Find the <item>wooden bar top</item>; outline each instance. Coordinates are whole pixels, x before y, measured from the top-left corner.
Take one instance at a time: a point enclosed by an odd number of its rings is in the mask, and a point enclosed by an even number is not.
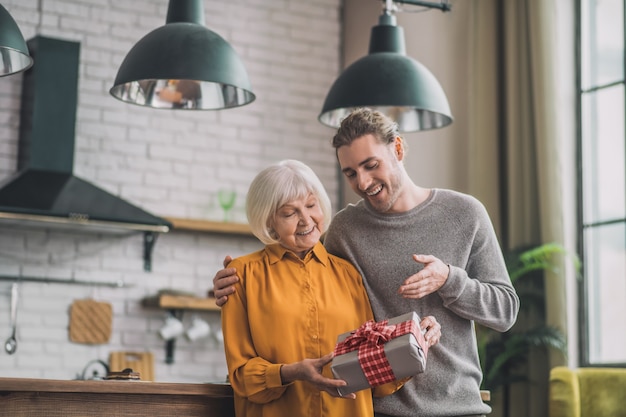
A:
[[[61,380],[18,378],[0,378],[0,414],[15,417],[112,417],[169,417],[173,415],[192,417],[223,417],[234,416],[233,392],[230,384],[212,383],[201,384],[183,383],[169,383],[142,381],[98,380]]]
[[[140,381],[100,380],[62,380],[18,378],[0,378],[0,391],[44,392],[87,393],[109,393],[177,395],[197,395],[213,397],[233,397],[231,385],[226,383],[222,384],[210,383],[203,384],[181,383],[171,383]]]

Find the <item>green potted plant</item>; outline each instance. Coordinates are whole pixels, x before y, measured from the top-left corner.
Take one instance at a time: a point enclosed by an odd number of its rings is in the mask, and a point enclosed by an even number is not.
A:
[[[520,249],[506,255],[505,259],[510,277],[520,299],[520,316],[532,316],[531,325],[527,323],[523,326],[518,323],[508,332],[502,333],[477,325],[477,338],[479,355],[483,372],[483,380],[481,388],[492,392],[502,388],[503,408],[506,416],[508,412],[509,386],[515,382],[528,381],[527,376],[519,370],[519,365],[526,363],[533,348],[552,348],[565,353],[567,348],[565,337],[559,329],[545,324],[545,295],[543,283],[545,271],[554,271],[558,268],[557,257],[564,256],[571,258],[577,272],[581,266],[577,256],[567,252],[563,246],[555,243],[547,243],[536,247]]]

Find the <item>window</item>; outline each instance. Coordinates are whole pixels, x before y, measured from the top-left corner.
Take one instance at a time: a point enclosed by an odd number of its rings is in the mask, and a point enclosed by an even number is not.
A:
[[[595,365],[626,364],[626,270],[626,158],[624,54],[625,0],[580,0],[579,38],[580,43],[579,68],[580,113],[579,174],[580,240],[583,263],[583,274],[581,300],[584,307],[581,333],[582,347],[581,365]]]

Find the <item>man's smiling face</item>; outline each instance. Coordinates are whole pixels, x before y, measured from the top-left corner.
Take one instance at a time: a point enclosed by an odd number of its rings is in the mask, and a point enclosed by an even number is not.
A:
[[[371,133],[355,139],[351,144],[340,146],[337,150],[337,157],[342,170],[354,192],[367,201],[377,211],[383,213],[390,213],[395,212],[394,208],[402,191],[402,179],[401,162],[399,158],[402,145],[399,138],[393,143],[387,145],[380,143]]]

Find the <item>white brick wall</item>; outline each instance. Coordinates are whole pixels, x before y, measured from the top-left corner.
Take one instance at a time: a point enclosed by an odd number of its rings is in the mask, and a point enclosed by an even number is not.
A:
[[[326,92],[339,71],[340,0],[258,0],[204,1],[207,26],[229,41],[242,58],[248,70],[257,100],[248,106],[224,111],[177,111],[148,109],[119,102],[108,94],[119,65],[132,45],[148,32],[165,23],[167,0],[64,0],[43,0],[41,14],[36,0],[12,0],[1,2],[15,19],[27,40],[37,34],[81,42],[78,108],[76,132],[75,174],[160,216],[220,219],[222,214],[214,194],[224,185],[238,190],[237,210],[240,219],[245,192],[255,173],[268,164],[284,158],[298,158],[309,164],[321,177],[334,203],[338,201],[334,154],[329,143],[333,131],[316,121]],[[93,359],[108,360],[109,351],[150,350],[155,354],[156,376],[158,381],[199,382],[222,380],[227,374],[221,346],[214,338],[191,342],[182,337],[178,339],[174,365],[164,364],[164,343],[157,334],[166,312],[141,308],[140,299],[166,287],[205,294],[226,253],[235,256],[258,249],[259,243],[253,238],[176,231],[160,236],[153,250],[153,272],[143,272],[143,235],[117,236],[0,224],[0,275],[69,278],[91,281],[123,281],[132,286],[123,288],[32,283],[21,284],[22,298],[18,315],[18,352],[11,356],[0,350],[0,376],[72,379]],[[70,343],[68,335],[69,307],[74,300],[90,297],[112,303],[114,312],[113,333],[109,344],[92,346]],[[16,170],[21,74],[0,78],[0,182],[10,177]],[[0,338],[9,337],[9,282],[0,281]],[[215,328],[219,327],[219,313],[205,312],[199,314]],[[188,326],[192,315],[188,312],[183,319]]]

